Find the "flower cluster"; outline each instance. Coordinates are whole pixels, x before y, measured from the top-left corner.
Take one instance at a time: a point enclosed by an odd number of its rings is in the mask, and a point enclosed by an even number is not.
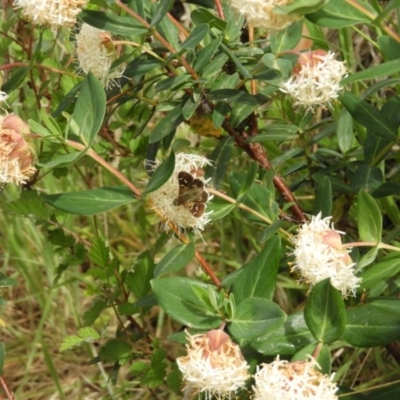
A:
[[[244,16],[250,25],[264,29],[268,31],[278,31],[284,29],[295,21],[299,19],[299,15],[279,14],[274,11],[275,6],[285,6],[292,3],[292,0],[245,0],[247,1],[239,0],[230,0],[231,7],[237,11],[240,14]]]
[[[227,334],[220,330],[212,330],[205,334],[200,334],[192,336],[188,334],[187,356],[181,357],[177,359],[178,366],[182,373],[186,384],[196,391],[205,393],[206,399],[211,399],[213,395],[218,398],[229,397],[233,393],[244,386],[246,381],[249,377],[248,370],[249,367],[242,354],[238,345],[233,342]]]
[[[14,0],[14,6],[21,9],[24,17],[36,25],[47,25],[54,28],[61,27],[70,27],[76,23],[76,17],[81,12],[83,7],[87,4],[89,0]]]
[[[81,27],[80,31],[76,35],[76,57],[79,64],[79,68],[85,73],[91,72],[95,76],[107,87],[113,84],[115,79],[122,78],[123,68],[118,68],[110,72],[112,62],[117,58],[115,50],[112,42],[110,33],[93,27],[84,23]]]
[[[10,183],[21,184],[26,182],[36,169],[32,166],[33,162],[33,156],[31,151],[22,134],[29,134],[29,128],[27,124],[16,115],[12,114],[5,117],[0,116],[0,185],[4,186],[5,184]]]
[[[340,80],[349,72],[343,62],[335,60],[335,54],[330,52],[327,53],[321,50],[311,51],[300,56],[293,70],[293,74],[287,81],[282,83],[280,87],[281,91],[290,95],[294,101],[294,105],[299,106],[311,111],[318,106],[327,107],[338,98],[339,93],[344,89],[340,84]]]
[[[183,204],[176,203],[180,194],[179,177],[179,173],[184,172],[188,173],[195,179],[202,182],[204,186],[207,182],[203,178],[200,173],[203,167],[211,164],[207,158],[197,155],[192,154],[178,153],[175,159],[175,167],[172,175],[166,183],[158,189],[148,194],[147,198],[150,208],[154,209],[162,216],[165,221],[172,222],[179,227],[183,229],[193,229],[197,234],[204,230],[204,226],[210,221],[209,218],[210,213],[203,212],[201,215],[194,215],[188,207]],[[207,194],[207,198],[204,204],[204,208],[206,208],[206,203],[212,198],[204,188]]]
[[[359,285],[362,280],[354,275],[354,269],[355,263],[353,263],[348,251],[342,245],[340,235],[344,233],[333,229],[330,223],[331,217],[321,219],[321,214],[312,217],[312,221],[304,224],[299,228],[297,236],[292,239],[295,248],[292,254],[295,256],[295,262],[292,271],[299,271],[301,275],[301,279],[313,285],[329,277],[332,285],[341,292],[344,297],[350,294],[355,295],[355,290]]]
[[[309,399],[322,400],[334,400],[338,398],[335,394],[338,388],[336,384],[332,382],[331,378],[321,373],[317,370],[318,366],[317,362],[312,358],[308,361],[301,361],[291,362],[284,360],[279,360],[279,356],[275,361],[270,364],[262,364],[260,369],[258,366],[255,376],[255,385],[253,388],[255,395],[253,400],[263,400],[267,399],[272,400],[304,400]]]
[[[229,336],[221,330],[212,330],[204,334],[188,335],[187,355],[177,359],[177,363],[187,387],[204,394],[207,400],[214,396],[218,399],[231,398],[234,393],[245,387],[246,382],[250,377],[248,372],[249,366],[245,361],[238,345],[232,342]],[[318,371],[319,365],[312,357],[307,361],[299,361],[291,362],[284,360],[279,360],[279,355],[276,360],[270,364],[262,364],[254,375],[255,383],[253,387],[254,395],[253,400],[304,400],[308,399],[321,400],[337,400],[335,393],[338,389],[336,384],[332,382],[333,375],[329,377]]]

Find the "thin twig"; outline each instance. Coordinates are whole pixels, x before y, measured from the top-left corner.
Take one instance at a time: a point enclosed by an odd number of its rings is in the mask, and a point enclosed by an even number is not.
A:
[[[9,389],[6,382],[5,381],[3,376],[0,376],[0,385],[2,388],[7,397],[7,400],[14,400],[14,397],[12,393]]]

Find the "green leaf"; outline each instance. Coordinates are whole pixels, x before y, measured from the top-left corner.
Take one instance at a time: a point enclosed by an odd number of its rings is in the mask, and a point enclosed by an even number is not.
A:
[[[343,107],[340,114],[337,122],[337,126],[336,133],[340,150],[344,153],[348,152],[351,148],[353,141],[353,121],[350,113]]]
[[[328,278],[314,285],[308,300],[304,312],[304,316],[306,323],[316,340],[323,343],[327,344],[331,343],[340,338],[345,328],[346,322],[346,311],[344,302],[342,297],[338,290],[333,287],[330,283],[330,279]]]
[[[222,40],[221,37],[216,37],[218,38],[213,39],[208,45],[201,50],[196,53],[196,60],[194,66],[195,71],[199,71],[208,64],[218,49],[220,45]]]
[[[154,128],[150,134],[149,143],[154,143],[158,142],[171,133],[181,124],[184,120],[182,113],[182,102],[173,109],[163,118],[159,122]]]
[[[215,148],[211,154],[209,158],[212,162],[212,164],[206,167],[205,174],[207,178],[211,178],[211,181],[214,187],[218,189],[221,185],[225,176],[227,170],[232,156],[233,148],[235,140],[232,136],[228,136],[220,141]]]
[[[107,303],[102,300],[96,300],[90,307],[89,309],[85,311],[82,318],[84,326],[89,326],[93,324],[98,318],[101,314],[103,310],[107,307]]]
[[[60,347],[60,351],[64,351],[69,349],[75,346],[80,345],[87,342],[91,343],[95,341],[96,340],[100,339],[100,335],[98,334],[96,330],[90,327],[87,327],[79,329],[78,334],[79,335],[72,335],[65,338],[62,342]]]
[[[259,169],[259,164],[254,162],[251,162],[248,168],[248,170],[245,179],[239,189],[239,191],[237,195],[237,203],[240,203],[244,201],[247,195],[254,183],[258,173]]]
[[[375,264],[367,270],[363,272],[360,276],[362,280],[361,286],[367,290],[372,288],[381,282],[387,281],[392,278],[396,276],[400,271],[400,256],[394,253],[387,256],[381,261]]]
[[[299,138],[299,134],[300,128],[294,125],[278,124],[273,124],[261,129],[259,134],[255,136],[251,137],[246,140],[246,143],[264,143],[273,141],[296,140]]]
[[[173,0],[161,0],[158,4],[152,16],[151,23],[151,27],[155,26],[157,23],[161,21],[172,7],[174,2]]]
[[[101,83],[93,74],[89,72],[81,87],[81,90],[77,100],[72,118],[79,128],[79,133],[76,132],[86,146],[90,146],[95,138],[102,124],[104,118],[106,106],[106,96]]]
[[[227,26],[227,22],[221,19],[216,17],[215,13],[211,12],[208,10],[204,8],[196,8],[191,14],[191,19],[195,25],[199,26],[199,25],[204,23],[209,25],[211,29],[212,28],[217,28],[222,31],[226,31],[225,30]]]
[[[301,20],[292,24],[288,27],[282,30],[276,32],[272,32],[270,35],[271,51],[275,54],[281,53],[282,51],[291,50],[297,45],[301,38],[303,21]]]
[[[39,162],[38,165],[42,168],[63,168],[71,165],[76,162],[80,159],[85,155],[86,150],[85,150],[81,152],[75,152],[66,154],[61,156],[57,156],[56,158],[49,161],[50,162],[43,163]]]
[[[307,19],[317,25],[334,29],[338,29],[352,26],[363,23],[368,24],[373,21],[369,18],[366,13],[358,10],[350,4],[345,1],[347,0],[335,0],[333,1],[329,1],[323,8],[318,10],[315,12],[306,15]],[[376,15],[376,12],[370,6],[363,2],[363,8],[369,11],[368,15]]]
[[[370,167],[367,165],[361,165],[356,170],[351,178],[350,182],[354,192],[356,193],[363,190],[369,193],[373,192],[376,189],[382,185],[384,177],[381,169],[376,167]]]
[[[317,215],[321,212],[323,217],[327,217],[332,215],[332,189],[330,181],[328,177],[324,176],[317,184],[316,189],[316,195],[314,204],[313,209],[313,215]]]
[[[315,343],[315,340],[311,334],[305,322],[303,313],[297,313],[289,316],[283,325],[277,329],[272,331],[267,334],[260,337],[250,343],[250,346],[262,354],[276,356],[276,354],[285,355],[292,355],[311,343]]]
[[[165,90],[170,90],[174,89],[191,80],[191,76],[188,74],[183,74],[181,75],[167,78],[167,79],[160,80],[156,83],[154,87],[157,92],[159,92]]]
[[[215,291],[215,287],[192,279],[180,277],[170,277],[151,281],[152,288],[159,304],[168,315],[178,322],[189,327],[202,330],[211,329],[218,327],[222,321],[220,317],[215,315],[214,310],[208,307],[208,305],[201,301],[195,293],[194,288],[198,288],[204,291],[212,290]]]
[[[341,85],[347,85],[356,82],[366,80],[373,80],[378,79],[383,77],[386,78],[389,76],[396,74],[400,71],[400,59],[395,59],[395,60],[384,62],[361,71],[351,74],[345,78],[341,80]]]
[[[41,197],[39,197],[36,191],[23,191],[19,199],[5,204],[2,208],[6,211],[15,213],[21,216],[29,216],[33,215],[38,219],[45,220],[49,220],[50,217],[49,212],[45,203]]]
[[[329,0],[296,0],[293,4],[289,4],[285,6],[275,6],[273,10],[276,14],[280,14],[284,15],[289,14],[308,14],[319,9],[325,5]]]
[[[273,221],[276,220],[278,211],[278,206],[274,199],[274,193],[266,187],[259,184],[255,184],[250,189],[245,199],[244,204],[264,216],[268,219]],[[229,181],[234,197],[236,197],[245,178],[245,174],[236,173],[232,173]],[[253,215],[247,212],[243,212],[248,219],[259,222],[262,222],[259,217]]]
[[[131,345],[127,342],[120,340],[114,339],[108,341],[104,346],[100,348],[99,355],[98,354],[99,359],[105,362],[122,362],[126,360],[131,358],[132,352]]]
[[[15,90],[20,86],[21,86],[24,81],[30,70],[30,68],[28,67],[16,67],[18,68],[13,68],[11,71],[11,76],[2,86],[2,91],[6,92],[7,93],[11,92]]]
[[[281,310],[277,304],[264,298],[251,297],[246,299],[239,304],[234,318],[231,320],[228,328],[231,334],[236,338],[240,340],[245,339],[254,339],[276,329],[282,325],[286,318],[285,313]]]
[[[143,298],[150,292],[151,288],[151,284],[150,282],[154,275],[154,262],[152,257],[148,250],[139,255],[134,266],[134,272],[128,271],[125,278],[125,283],[129,289],[137,299]]]
[[[142,194],[143,195],[150,193],[156,190],[166,183],[171,176],[174,170],[175,166],[175,153],[171,150],[170,154],[157,168],[152,174],[146,187]]]
[[[17,285],[17,281],[12,278],[11,278],[0,272],[0,287],[9,287]]]
[[[105,268],[109,266],[110,260],[110,251],[103,240],[97,236],[95,236],[89,253],[89,258],[91,262]]]
[[[202,41],[209,31],[209,25],[205,23],[201,23],[193,29],[188,38],[181,44],[181,48],[186,50],[190,50],[193,49]]]
[[[373,131],[376,136],[392,140],[396,139],[397,135],[397,126],[391,121],[386,118],[383,113],[365,101],[362,100],[358,97],[350,92],[347,92],[339,96],[339,99],[355,119],[362,125]]]
[[[391,60],[400,59],[400,44],[394,39],[388,36],[384,35],[380,35],[377,39],[378,44],[380,49],[384,55],[386,59]]]
[[[154,273],[154,277],[157,278],[163,274],[170,272],[174,272],[179,270],[183,268],[187,263],[191,261],[195,254],[195,250],[194,243],[192,242],[187,245],[183,244],[177,246],[173,249],[159,262],[155,268]]]
[[[118,15],[110,13],[95,10],[83,9],[79,15],[79,19],[88,24],[102,30],[108,31],[108,32],[123,36],[136,36],[140,34],[148,32],[148,29],[144,27],[139,23],[135,21],[132,17]]]
[[[364,191],[360,191],[358,197],[358,205],[357,209],[358,219],[358,227],[360,239],[363,241],[372,242],[380,242],[382,234],[382,217],[381,212],[377,203],[373,197]]]
[[[131,191],[124,187],[105,187],[86,191],[61,193],[50,195],[42,195],[41,198],[47,203],[53,207],[72,214],[90,216],[105,212],[114,208],[136,201]]]
[[[376,298],[374,299],[369,299],[367,303],[358,307],[352,308],[347,311],[347,324],[344,332],[343,339],[347,341],[350,345],[357,347],[367,347],[384,346],[397,340],[400,335],[400,299],[390,299]]]
[[[211,211],[209,218],[213,221],[219,220],[223,218],[227,215],[236,207],[235,204],[228,203],[224,200],[219,197],[215,197],[212,201],[207,204],[207,212]]]
[[[275,237],[271,238],[254,259],[243,267],[243,270],[238,279],[233,286],[232,292],[234,293],[236,303],[240,305],[242,301],[253,297],[264,298],[272,301],[275,291],[275,287],[281,256],[281,244],[278,236]]]

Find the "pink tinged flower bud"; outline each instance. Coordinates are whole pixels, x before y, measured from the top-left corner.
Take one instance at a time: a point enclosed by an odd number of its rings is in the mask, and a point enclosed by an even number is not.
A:
[[[322,219],[320,214],[313,217],[311,221],[304,224],[299,228],[298,233],[292,240],[294,245],[294,249],[293,253],[295,260],[292,270],[300,273],[300,281],[308,283],[312,286],[325,279],[330,278],[331,284],[337,289],[341,291],[343,298],[350,294],[355,295],[355,290],[360,285],[361,279],[355,276],[355,266],[346,248],[344,248],[341,242],[341,232],[334,229],[330,222],[331,217]]]
[[[335,400],[338,398],[335,393],[338,389],[337,385],[331,381],[332,377],[323,374],[318,371],[318,365],[315,360],[310,357],[310,361],[299,361],[291,362],[284,360],[279,360],[279,356],[275,361],[270,364],[262,364],[261,367],[257,367],[257,372],[255,375],[254,400],[261,400],[268,399],[272,400],[293,399],[300,400],[304,399],[325,400]]]
[[[287,81],[280,83],[280,91],[289,95],[293,99],[294,105],[304,108],[307,110],[312,111],[317,107],[321,106],[325,108],[330,105],[338,98],[339,94],[345,88],[339,83],[348,72],[344,62],[335,60],[335,54],[330,52],[327,53],[322,50],[315,50],[300,55],[298,60],[292,71],[292,75]]]
[[[229,397],[236,391],[244,386],[246,381],[249,377],[248,370],[248,365],[243,356],[238,345],[235,344],[226,333],[218,330],[212,330],[205,334],[200,334],[192,336],[188,334],[187,356],[181,357],[177,359],[177,363],[187,386],[198,392],[204,392],[207,398],[211,398],[213,395],[218,398]]]
[[[13,114],[5,117],[0,117],[0,184],[12,183],[21,184],[26,182],[35,171],[33,164],[33,154],[23,136],[30,133],[28,124],[17,116]]]

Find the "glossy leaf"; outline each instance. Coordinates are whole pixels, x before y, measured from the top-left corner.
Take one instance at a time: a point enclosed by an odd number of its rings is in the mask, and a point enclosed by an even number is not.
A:
[[[278,206],[274,199],[274,193],[272,192],[266,187],[259,184],[254,184],[250,189],[243,203],[248,206],[262,215],[269,219],[273,221],[277,218]],[[238,173],[231,174],[229,182],[234,196],[235,198],[239,192],[242,183],[245,179],[245,175]],[[260,218],[250,213],[243,211],[247,218],[260,222],[261,222]]]
[[[179,270],[183,268],[187,263],[191,261],[195,254],[195,250],[194,243],[192,242],[188,244],[183,244],[179,245],[174,248],[159,262],[155,268],[154,273],[154,277],[157,278],[163,274],[170,272],[174,272]]]
[[[344,108],[343,108],[338,119],[336,132],[339,146],[340,150],[344,153],[348,152],[351,148],[353,141],[353,121],[350,113]]]
[[[304,317],[307,324],[315,339],[323,343],[328,344],[340,338],[345,328],[346,320],[346,312],[343,299],[339,291],[330,284],[330,279],[328,278],[316,284],[313,288],[306,304],[304,312]]]
[[[370,195],[364,191],[360,191],[358,198],[358,205],[357,209],[358,217],[358,227],[360,239],[363,241],[376,242],[380,242],[382,234],[382,217],[381,212],[374,198]]]
[[[387,119],[381,112],[371,105],[350,92],[347,92],[339,97],[340,100],[350,113],[358,122],[372,131],[377,136],[391,140],[396,139],[397,135],[397,126],[392,121]]]
[[[352,308],[347,311],[347,324],[344,332],[343,339],[353,346],[358,347],[368,347],[383,346],[397,340],[400,335],[400,299],[385,299],[378,298],[370,300],[365,304],[358,307]]]
[[[81,90],[76,103],[72,117],[72,119],[79,128],[79,132],[75,132],[86,146],[90,146],[95,138],[102,124],[104,118],[106,105],[106,96],[101,83],[92,73],[89,73],[86,78],[81,87]]]
[[[248,170],[246,176],[240,187],[236,197],[237,203],[240,203],[244,201],[248,193],[252,187],[255,182],[259,169],[259,167],[258,163],[253,162],[249,165]]]
[[[135,36],[144,33],[148,32],[148,29],[144,27],[133,19],[133,18],[100,11],[95,10],[83,9],[79,15],[79,19],[86,23],[99,29],[107,31],[118,35],[127,36]]]
[[[214,309],[209,308],[207,304],[200,301],[193,288],[197,287],[205,291],[211,290],[215,292],[215,287],[192,279],[172,277],[154,280],[151,281],[152,288],[159,304],[165,312],[178,322],[189,327],[203,330],[217,328],[222,322],[219,316],[215,315]]]
[[[396,74],[400,71],[400,59],[394,59],[396,60],[389,61],[373,66],[361,71],[351,74],[347,77],[342,80],[340,84],[347,85],[354,82],[366,80],[373,80],[381,78],[386,78],[389,76]]]
[[[331,183],[328,177],[324,176],[317,184],[316,189],[316,196],[313,208],[313,215],[316,215],[321,212],[322,217],[327,217],[332,215],[332,190]]]
[[[374,287],[377,283],[388,280],[396,276],[400,271],[400,256],[397,254],[391,254],[362,273],[360,276],[362,279],[361,286],[366,289],[370,289]]]
[[[201,50],[197,52],[196,57],[196,61],[194,67],[196,71],[200,70],[208,64],[218,49],[221,43],[222,38],[218,37],[214,39],[213,39],[210,44],[209,44]]]
[[[218,189],[221,185],[225,176],[230,161],[232,156],[233,148],[235,140],[232,136],[228,136],[220,141],[215,148],[211,154],[209,158],[212,162],[211,165],[206,167],[206,177],[211,179],[213,186]]]
[[[251,297],[245,300],[238,305],[236,314],[230,322],[228,329],[233,336],[238,339],[254,339],[274,330],[281,326],[284,322],[286,317],[285,313],[281,310],[277,304],[264,298]]]
[[[147,185],[145,189],[142,193],[142,195],[150,193],[156,190],[166,183],[171,176],[174,170],[175,166],[175,155],[173,151],[171,151],[169,156],[162,162],[152,174]]]
[[[172,0],[163,0],[159,2],[158,2],[157,6],[155,9],[154,13],[153,13],[150,25],[154,26],[164,18],[169,10],[172,8],[174,1]]]
[[[90,216],[105,212],[117,207],[137,201],[130,190],[124,187],[104,187],[85,191],[70,192],[48,195],[42,195],[41,198],[47,203],[53,207],[72,214]]]
[[[235,204],[233,204],[226,202],[226,200],[221,199],[218,197],[214,197],[214,198],[211,202],[207,204],[207,212],[211,212],[210,216],[208,217],[213,221],[215,221],[223,218],[227,215],[236,207]]]
[[[292,355],[311,343],[316,343],[304,320],[303,313],[297,313],[289,316],[283,325],[277,329],[252,341],[250,345],[252,348],[265,355],[277,356],[275,354],[286,355]]]
[[[363,190],[369,193],[374,191],[376,189],[382,184],[384,178],[381,169],[374,167],[370,167],[366,165],[361,165],[354,173],[350,181],[354,192],[356,193]]]
[[[195,27],[186,40],[182,43],[181,48],[187,50],[189,50],[195,48],[204,38],[207,34],[209,30],[209,25],[205,23],[202,23]]]
[[[256,257],[242,268],[243,270],[238,279],[233,286],[232,292],[234,293],[236,303],[240,305],[242,301],[253,297],[264,298],[272,301],[275,292],[276,286],[275,287],[281,256],[281,246],[279,237],[274,237],[269,240]]]
[[[370,24],[373,21],[363,12],[358,10],[344,0],[336,0],[334,1],[330,1],[322,8],[306,16],[310,21],[317,25],[334,29],[349,27],[362,23]],[[374,10],[366,4],[362,6],[370,11],[372,15],[375,15]]]
[[[300,41],[302,32],[303,21],[299,21],[292,24],[288,27],[282,30],[276,32],[272,32],[270,36],[271,46],[272,52],[275,54],[281,53],[280,52],[293,49],[298,43]]]
[[[151,143],[155,143],[161,140],[175,130],[184,120],[182,113],[182,104],[179,104],[173,109],[164,117],[160,120],[158,124],[155,126],[150,135],[149,142]]]

